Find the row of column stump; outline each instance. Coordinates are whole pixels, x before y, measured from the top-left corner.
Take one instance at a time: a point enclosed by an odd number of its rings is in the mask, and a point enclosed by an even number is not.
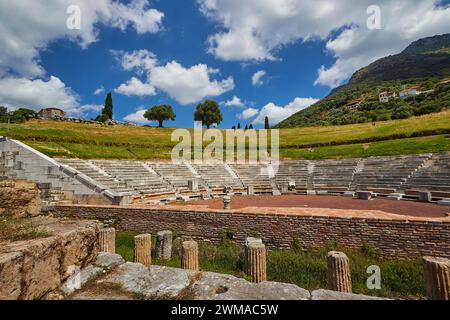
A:
[[[429,300],[450,300],[450,259],[431,257],[424,257],[423,260],[427,286],[427,295]],[[244,272],[249,277],[251,282],[258,283],[263,282],[267,280],[267,255],[266,248],[261,239],[250,237],[246,239],[244,249]],[[327,285],[330,290],[342,292],[352,293],[352,283],[349,259],[345,253],[337,251],[330,251],[327,255]],[[143,264],[148,267],[152,266],[151,253],[151,243],[152,239],[151,234],[142,234],[134,237],[135,243],[135,247],[134,262]],[[182,241],[181,268],[196,271],[200,271],[199,260],[199,254],[198,243],[194,241]],[[156,254],[159,259],[170,260],[172,256],[172,246],[173,236],[171,231],[162,231],[157,233],[156,240]],[[115,253],[115,228],[105,228],[100,230],[99,241],[100,251],[104,252]]]

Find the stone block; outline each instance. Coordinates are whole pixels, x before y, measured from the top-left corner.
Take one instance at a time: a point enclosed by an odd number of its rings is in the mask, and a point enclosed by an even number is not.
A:
[[[370,191],[357,191],[356,194],[357,194],[357,198],[361,200],[371,200],[373,196],[373,193]]]
[[[431,192],[425,191],[419,191],[418,194],[418,200],[421,202],[431,202],[432,200],[432,196]]]
[[[393,193],[389,194],[386,198],[388,200],[392,200],[399,201],[403,199],[404,194],[398,193]]]
[[[351,198],[355,197],[355,192],[351,191],[347,191],[343,193],[343,196],[346,197],[351,197]]]
[[[438,204],[442,206],[450,206],[450,198],[448,198],[438,201]]]
[[[120,265],[125,263],[125,261],[121,256],[117,254],[104,252],[100,252],[97,256],[95,261],[94,264],[95,266],[100,267],[104,269],[112,269]]]

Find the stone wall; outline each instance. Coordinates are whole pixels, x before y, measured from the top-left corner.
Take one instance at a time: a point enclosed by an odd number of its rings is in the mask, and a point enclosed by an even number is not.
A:
[[[97,247],[97,241],[100,223],[92,221],[81,221],[59,220],[46,217],[33,218],[33,224],[38,225],[50,233],[47,237],[33,240],[9,242],[0,242],[0,300],[39,299],[49,292],[56,289],[71,275],[69,271],[71,266],[85,267],[95,258],[98,252]]]
[[[27,181],[20,181],[0,180],[0,215],[6,215],[18,218],[30,217],[39,215],[41,211],[42,203],[39,190],[35,183]]]
[[[381,256],[405,259],[417,258],[426,255],[446,257],[450,257],[450,221],[403,220],[368,218],[342,218],[334,216],[322,216],[266,213],[262,214],[218,211],[209,212],[205,211],[198,211],[194,212],[175,208],[162,208],[158,209],[144,208],[130,208],[114,206],[105,207],[83,206],[62,206],[56,208],[55,214],[66,216],[83,217],[103,219],[116,219],[118,229],[135,231],[154,234],[158,231],[167,229],[175,231],[177,235],[187,239],[204,240],[216,242],[220,241],[225,233],[233,236],[233,240],[242,243],[246,237],[251,236],[261,237],[268,248],[291,249],[296,238],[304,249],[317,247],[321,248],[333,241],[337,241],[343,248],[358,249],[365,243],[377,248]]]

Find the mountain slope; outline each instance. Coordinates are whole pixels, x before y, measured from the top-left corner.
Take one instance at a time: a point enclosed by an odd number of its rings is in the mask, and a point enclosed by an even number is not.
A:
[[[331,91],[330,95],[312,106],[293,115],[279,124],[278,128],[313,126],[336,124],[345,124],[386,120],[391,119],[406,118],[410,116],[437,112],[450,107],[450,86],[439,83],[450,75],[450,33],[418,40],[407,47],[402,53],[380,59],[366,67],[355,72],[347,84]],[[412,86],[420,86],[422,91],[435,90],[434,92],[405,101],[396,99],[384,104],[379,102],[379,93],[386,91],[393,91],[397,92]],[[356,110],[348,106],[358,101],[362,103]]]

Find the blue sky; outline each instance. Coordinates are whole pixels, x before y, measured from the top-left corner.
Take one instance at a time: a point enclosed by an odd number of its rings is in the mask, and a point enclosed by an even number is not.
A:
[[[164,0],[154,1],[138,0],[126,1],[100,0],[94,4],[86,0],[70,1],[37,1],[31,5],[23,0],[4,0],[0,6],[0,30],[4,30],[4,36],[0,43],[0,52],[4,57],[0,64],[0,104],[13,108],[28,106],[35,109],[52,105],[61,107],[71,114],[88,118],[97,116],[108,91],[113,93],[115,120],[126,119],[143,123],[140,110],[158,104],[171,104],[177,116],[176,121],[166,123],[167,126],[192,127],[194,110],[197,103],[207,98],[219,101],[225,118],[220,127],[228,128],[239,122],[243,125],[251,123],[258,127],[266,114],[275,123],[327,95],[333,87],[344,83],[354,71],[383,56],[399,52],[411,42],[425,36],[448,32],[450,28],[450,8],[443,1],[437,7],[435,1],[380,1],[380,29],[371,29],[366,26],[370,1],[344,1],[337,6],[335,1],[285,0],[250,0],[245,2],[234,0]],[[72,3],[81,7],[81,30],[69,30],[64,26],[68,16],[64,10]],[[4,12],[14,12],[24,18],[18,26],[14,20],[3,17]],[[257,72],[263,75],[258,84],[251,82]],[[398,10],[405,14],[400,18],[394,13]]]

